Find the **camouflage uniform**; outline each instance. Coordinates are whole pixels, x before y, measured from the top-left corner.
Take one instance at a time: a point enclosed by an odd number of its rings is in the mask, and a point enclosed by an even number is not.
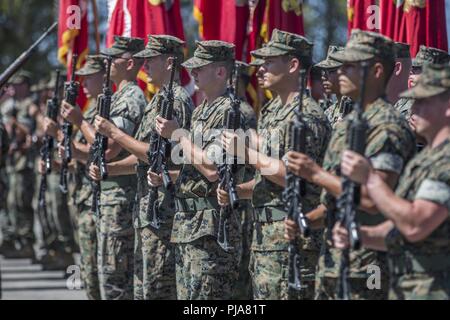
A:
[[[34,212],[32,206],[32,200],[34,195],[35,185],[34,160],[37,154],[35,149],[32,147],[24,151],[18,150],[8,157],[6,169],[9,181],[9,187],[7,201],[8,213],[12,228],[6,235],[11,235],[13,241],[17,241],[21,247],[20,252],[25,253],[25,248],[34,256],[32,248],[35,238],[33,229],[34,219]],[[28,97],[20,101],[13,99],[8,100],[2,107],[5,123],[8,118],[12,117],[14,112],[17,112],[16,117],[18,122],[32,131],[34,124],[28,113],[30,107],[33,103],[32,99]],[[24,81],[26,72],[17,74],[13,79],[12,82],[20,83]],[[19,148],[26,141],[13,141],[11,138],[10,145],[17,143]]]
[[[77,162],[76,173],[76,186],[74,194],[74,200],[78,210],[78,233],[80,249],[82,277],[86,293],[90,300],[101,300],[99,281],[97,261],[97,239],[96,224],[93,213],[91,209],[92,203],[92,182],[88,174],[86,166],[82,162]],[[102,56],[88,56],[86,63],[83,68],[77,71],[77,75],[82,76],[88,76],[93,75],[99,72],[104,72],[105,68]],[[93,124],[97,110],[97,103],[96,98],[92,98],[87,109],[84,113],[84,117],[87,122]],[[76,135],[75,140],[86,145],[87,143],[80,130]]]
[[[134,231],[132,220],[137,181],[135,175],[126,175],[128,176],[110,177],[101,182],[100,212],[102,216],[97,218],[98,264],[101,297],[108,300],[113,299],[133,299],[133,265]],[[134,135],[141,121],[146,102],[143,92],[135,82],[128,82],[112,96],[110,119],[118,128],[130,135]],[[106,49],[105,55],[117,56],[125,52],[136,53],[144,49],[144,43],[142,39],[116,36],[112,48]],[[130,155],[123,149],[120,154],[109,162],[114,162],[125,158]]]
[[[237,282],[234,289],[233,299],[239,299],[246,300],[251,299],[253,295],[252,293],[251,278],[249,272],[249,266],[250,250],[253,230],[254,216],[253,208],[250,200],[240,200],[240,206],[238,211],[240,211],[241,225],[242,248],[242,252],[240,260],[239,275]],[[252,129],[256,130],[257,124],[256,114],[252,106],[245,101],[245,97],[241,99],[240,109],[242,113],[247,121],[246,128]],[[248,77],[250,65],[237,60],[236,64],[240,64],[241,66],[239,78],[245,80],[243,77]],[[254,168],[248,164],[245,168],[243,182],[247,182],[253,179],[254,175]]]
[[[322,101],[322,104],[329,106],[327,107],[323,107],[325,115],[326,115],[332,127],[334,128],[336,124],[342,120],[351,110],[351,105],[348,104],[352,101],[347,97],[342,97],[335,102],[329,101]],[[344,47],[333,46],[329,46],[329,47],[326,59],[322,61],[315,65],[315,67],[319,68],[326,72],[330,72],[335,71],[342,66],[342,63],[332,58],[332,54],[336,52],[342,52],[344,49]]]
[[[386,240],[391,281],[389,299],[409,299],[450,300],[450,243],[449,239],[450,219],[448,215],[446,220],[442,223],[424,240],[417,242],[408,242],[400,232],[395,228],[391,231]],[[433,202],[446,208],[450,213],[450,137],[434,148],[430,147],[426,148],[409,162],[399,182],[396,192],[397,196],[412,202],[419,199]],[[425,99],[450,91],[450,66],[430,65],[424,69],[417,86],[401,95],[404,97],[418,99]]]
[[[445,51],[438,49],[421,45],[419,51],[415,57],[412,62],[412,69],[422,69],[424,65],[429,63],[440,64],[444,64],[450,62],[450,55]],[[398,100],[394,106],[399,112],[409,120],[411,116],[411,108],[414,102],[413,99],[403,97]]]
[[[362,116],[367,122],[366,145],[365,154],[371,161],[374,169],[400,174],[408,160],[413,156],[415,142],[414,137],[405,119],[398,114],[389,103],[382,98],[379,98],[367,106]],[[363,248],[359,250],[351,251],[349,281],[351,292],[351,299],[387,299],[388,276],[386,272],[386,257],[384,253]],[[324,233],[323,243],[319,260],[317,276],[322,279],[317,282],[316,299],[335,299],[336,288],[338,281],[341,250],[333,248],[329,236],[337,215],[337,206],[336,199],[324,190],[322,194],[321,201],[327,209],[327,227]],[[333,57],[344,62],[367,60],[379,57],[393,62],[394,58],[392,41],[385,37],[374,33],[354,30],[350,39],[344,51]],[[331,173],[339,175],[342,152],[348,148],[348,127],[355,115],[354,111],[335,127],[325,158],[323,168]],[[381,290],[369,290],[366,283],[369,276],[368,269],[372,265],[377,265],[381,270]],[[357,209],[356,218],[361,225],[375,225],[385,220],[381,214],[369,214]]]
[[[5,169],[6,163],[6,158],[8,153],[9,145],[9,138],[5,128],[2,121],[2,116],[0,113],[0,226],[2,233],[2,244],[1,248],[6,250],[5,234],[4,231],[10,223],[9,219],[6,212],[6,205],[8,185],[8,181]]]
[[[175,212],[173,204],[173,197],[163,186],[159,188],[159,194],[158,198],[159,206],[160,229],[156,229],[150,225],[151,219],[147,212],[149,197],[149,189],[147,181],[147,172],[150,166],[145,162],[139,160],[137,172],[138,183],[137,194],[137,206],[133,218],[135,230],[134,265],[134,299],[140,300],[171,299],[176,299],[175,260],[174,246],[170,241],[172,229],[172,223]],[[178,57],[179,62],[183,58],[183,40],[170,36],[162,35],[160,36],[149,36],[149,41],[145,50],[135,55],[135,57],[150,59],[164,54]],[[152,99],[145,110],[142,122],[135,137],[138,141],[149,142],[150,136],[154,133],[156,117],[161,114],[161,109],[167,87],[163,87]],[[175,81],[173,85],[174,101],[174,117],[183,129],[189,129],[192,112],[194,108],[192,100],[186,90]],[[169,160],[168,164],[170,171],[178,168]]]
[[[171,241],[176,243],[175,257],[176,261],[177,295],[180,300],[207,299],[231,299],[238,274],[241,251],[240,216],[233,213],[228,222],[228,237],[231,250],[225,251],[217,242],[218,227],[220,208],[217,202],[216,190],[218,185],[218,181],[212,183],[191,164],[184,164],[176,184],[177,193],[175,201],[177,210],[174,219]],[[225,93],[212,101],[203,103],[193,111],[191,126],[191,141],[198,147],[205,151],[209,159],[215,163],[221,163],[222,149],[217,140],[223,129],[226,114],[230,108],[231,102],[229,96]],[[198,68],[216,62],[227,62],[231,64],[234,62],[234,45],[219,41],[198,42],[194,57],[186,61],[183,66],[189,69]],[[238,170],[235,177],[238,184],[242,181],[243,170]]]
[[[287,215],[285,205],[281,196],[284,188],[272,182],[258,170],[256,171],[252,202],[255,210],[255,225],[253,236],[251,252],[250,271],[253,282],[253,299],[312,299],[314,288],[314,274],[319,252],[321,231],[313,231],[311,237],[300,239],[298,246],[302,256],[301,269],[301,275],[303,283],[307,287],[298,294],[292,294],[288,288],[288,250],[289,242],[284,239],[284,221]],[[291,121],[294,117],[299,102],[298,98],[291,104],[283,105],[280,98],[275,98],[262,110],[270,110],[270,113],[265,112],[258,126],[258,131],[262,144],[260,152],[272,158],[281,159],[291,148]],[[319,163],[322,161],[330,135],[331,129],[321,108],[310,96],[306,95],[303,98],[303,118],[307,125],[306,142],[306,153]],[[299,57],[301,61],[311,61],[312,44],[305,38],[300,36],[275,29],[272,34],[270,45],[251,53],[257,58],[263,58],[291,54]],[[306,196],[302,200],[303,209],[305,213],[316,207],[319,202],[320,188],[306,182]]]

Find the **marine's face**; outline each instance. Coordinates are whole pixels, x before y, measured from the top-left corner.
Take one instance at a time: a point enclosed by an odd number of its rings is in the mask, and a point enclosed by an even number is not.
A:
[[[359,92],[359,88],[358,84],[360,80],[360,66],[355,63],[346,63],[338,70],[339,88],[341,95],[349,96],[353,99],[357,99]]]
[[[83,78],[83,90],[87,98],[94,98],[99,94],[101,93],[104,80],[105,72],[101,71],[94,74],[85,76]]]
[[[127,72],[127,70],[130,58],[130,54],[126,53],[123,54],[115,57],[113,57],[111,67],[111,74],[110,76],[113,81],[115,80],[119,80],[124,77],[124,76]],[[106,59],[105,59],[104,64],[105,62],[105,66],[108,63]]]
[[[448,108],[450,103],[449,101],[445,101],[439,96],[434,96],[434,97],[422,99],[416,99],[414,103],[411,108],[411,115],[410,124],[412,128],[418,135],[426,137],[427,133],[431,132],[437,127],[439,127],[443,124],[448,124],[448,119],[446,116],[446,112]]]
[[[215,83],[215,76],[216,66],[213,63],[197,68],[192,69],[191,72],[192,77],[194,78],[195,84],[199,89],[200,90],[206,90]]]
[[[339,78],[338,74],[337,69],[324,69],[322,72],[322,85],[324,90],[327,95],[335,93],[339,93]]]
[[[419,77],[422,72],[422,68],[420,67],[413,67],[410,72],[409,74],[408,81],[408,88],[411,88],[417,85],[417,82]]]
[[[277,57],[268,57],[264,59],[264,63],[260,69],[263,74],[263,83],[262,88],[276,91],[278,87],[282,84],[286,74],[288,74],[289,70],[289,63],[281,56]]]
[[[146,58],[144,64],[144,69],[146,73],[148,78],[148,82],[153,83],[157,85],[160,85],[161,80],[163,77],[163,73],[166,72],[165,60],[162,55],[158,56],[149,58]]]

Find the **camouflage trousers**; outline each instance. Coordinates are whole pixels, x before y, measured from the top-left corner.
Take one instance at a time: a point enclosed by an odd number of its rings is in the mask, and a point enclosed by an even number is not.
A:
[[[228,252],[224,251],[218,244],[216,238],[212,236],[204,236],[189,243],[177,243],[175,251],[177,289],[177,296],[179,300],[229,300],[233,298],[233,292],[239,273],[239,265],[241,253],[241,248]]]
[[[133,262],[134,240],[134,229],[132,223],[133,201],[133,190],[124,191],[121,189],[112,189],[105,193],[102,190],[101,204],[100,206],[101,216],[97,225],[98,265],[100,288],[101,298],[104,300],[129,300],[133,299]]]
[[[391,275],[391,282],[389,294],[389,300],[450,300],[450,272],[442,271],[444,272],[438,272],[432,275],[420,273],[414,273],[402,275]]]
[[[249,271],[250,254],[250,250],[252,241],[253,233],[253,220],[254,222],[253,208],[250,202],[245,203],[241,203],[241,222],[242,250],[241,261],[239,267],[239,274],[237,282],[235,286],[233,295],[233,299],[244,300],[248,300],[253,298],[251,279]]]
[[[367,278],[348,278],[348,282],[350,290],[350,300],[387,300],[387,289],[384,285],[379,289],[369,289],[367,283]],[[335,277],[321,276],[316,278],[316,283],[315,300],[338,300],[337,291],[338,287],[339,279]],[[384,283],[383,281],[380,283]]]
[[[78,235],[80,248],[81,262],[81,269],[84,286],[87,295],[90,300],[101,300],[100,292],[97,259],[97,236],[96,223],[90,207],[84,204],[78,206],[79,211],[78,224]]]
[[[262,251],[252,250],[250,260],[250,273],[252,278],[253,292],[253,298],[256,300],[311,300],[314,296],[314,279],[303,279],[302,284],[305,287],[300,291],[296,291],[290,290],[288,285],[289,267],[289,254],[287,250],[271,251]],[[308,261],[304,261],[307,265],[309,261],[317,261],[317,253],[312,253],[303,256]]]
[[[5,167],[0,168],[0,228],[2,236],[2,241],[5,242],[12,241],[14,232],[10,216],[9,216],[7,208],[8,182],[8,176]]]
[[[149,226],[148,227],[138,228],[135,231],[134,262],[134,300],[176,300],[175,257],[174,246],[170,241],[170,234],[171,228],[162,225],[160,230],[156,230]]]
[[[34,221],[34,211],[32,206],[32,202],[34,194],[34,187],[35,176],[33,170],[28,168],[16,173],[13,168],[9,168],[9,190],[7,200],[8,214],[14,233],[13,237],[22,242],[28,242],[33,243],[35,238],[33,227]]]

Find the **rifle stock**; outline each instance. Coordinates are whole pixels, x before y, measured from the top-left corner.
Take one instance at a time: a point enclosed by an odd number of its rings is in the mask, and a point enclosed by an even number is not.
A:
[[[25,64],[37,48],[40,43],[51,33],[55,30],[58,24],[59,23],[55,22],[44,32],[38,40],[37,40],[24,52],[0,75],[0,91],[11,77]]]
[[[356,220],[356,211],[360,203],[360,185],[352,181],[347,177],[344,176],[342,180],[342,193],[338,201],[339,217],[338,217],[340,224],[346,228],[349,234],[350,248],[343,249],[342,256],[339,268],[338,298],[346,300],[351,299],[351,289],[348,280],[350,269],[350,250],[359,250],[361,243]],[[349,149],[362,155],[364,155],[366,144],[367,123],[363,116],[365,101],[364,101],[366,90],[366,81],[369,65],[368,61],[361,62],[361,87],[359,100],[355,102],[354,107],[356,114],[349,127],[348,136]]]
[[[167,162],[171,154],[171,142],[160,136],[154,130],[150,137],[149,149],[147,154],[150,167],[150,171],[157,173],[161,173],[164,187],[168,192],[172,199],[174,198],[173,192],[173,184],[169,174],[168,166]],[[173,88],[176,72],[178,69],[178,61],[176,57],[173,57],[171,64],[171,74],[169,84],[165,88],[163,98],[161,105],[160,114],[165,120],[173,120],[174,104],[174,95]],[[159,210],[159,198],[158,193],[159,187],[149,187],[148,197],[147,214],[150,218],[150,225],[156,229],[160,229],[161,220]],[[169,202],[173,205],[173,200]]]
[[[64,137],[63,141],[64,151],[64,156],[62,162],[62,166],[60,174],[60,179],[59,186],[62,193],[66,194],[68,191],[68,166],[71,161],[72,157],[71,142],[71,138],[73,130],[73,127],[71,123],[65,120],[64,121],[62,129]],[[65,84],[64,100],[71,105],[75,107],[79,89],[79,84],[75,80],[75,73],[77,62],[78,57],[76,54],[72,56],[72,61],[71,80]]]

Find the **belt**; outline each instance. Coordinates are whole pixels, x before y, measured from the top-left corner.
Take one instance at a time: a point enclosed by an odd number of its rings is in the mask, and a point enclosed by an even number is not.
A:
[[[281,221],[285,219],[287,217],[287,213],[284,209],[283,207],[259,207],[261,208],[256,208],[254,209],[255,215],[255,221],[265,223],[269,223],[277,221]]]
[[[175,198],[175,204],[177,212],[194,212],[211,209],[217,210],[219,207],[217,200],[217,198],[213,197],[209,197],[207,198]]]
[[[388,261],[391,272],[398,275],[408,274],[415,273],[422,273],[435,272],[450,271],[450,254],[439,254],[427,256],[423,256],[407,255],[401,254],[397,256],[390,255]]]
[[[130,186],[135,187],[137,183],[135,175],[128,175],[126,176],[121,176],[108,178],[107,180],[103,181],[101,181],[101,189],[104,190],[110,189],[118,187],[125,187]]]

